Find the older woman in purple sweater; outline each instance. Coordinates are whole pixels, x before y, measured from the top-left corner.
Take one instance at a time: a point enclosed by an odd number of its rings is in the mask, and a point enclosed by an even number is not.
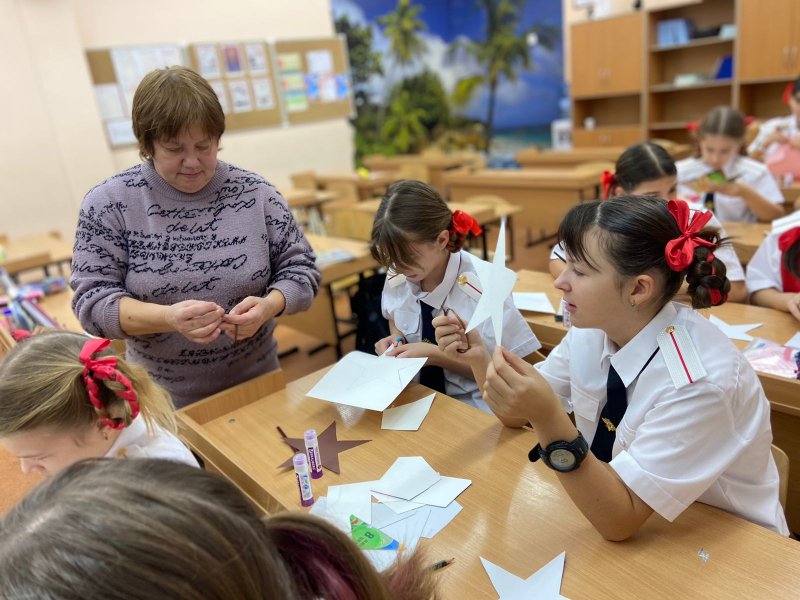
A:
[[[98,336],[127,339],[127,358],[144,366],[155,380],[170,391],[177,406],[182,406],[278,367],[274,316],[306,310],[317,292],[320,277],[313,252],[279,192],[261,176],[217,160],[218,144],[224,129],[224,115],[214,91],[203,78],[187,68],[173,67],[148,73],[139,86],[133,100],[133,125],[143,162],[97,185],[87,193],[80,210],[72,267],[73,309],[86,330]]]

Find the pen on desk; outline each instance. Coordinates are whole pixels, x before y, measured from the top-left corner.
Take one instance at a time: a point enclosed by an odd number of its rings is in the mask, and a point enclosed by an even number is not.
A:
[[[442,560],[437,562],[430,566],[430,570],[435,571],[446,567],[451,564],[455,561],[455,557],[446,560]]]
[[[281,428],[280,426],[276,426],[277,430],[279,433],[283,438],[287,438],[288,437],[285,433]]]

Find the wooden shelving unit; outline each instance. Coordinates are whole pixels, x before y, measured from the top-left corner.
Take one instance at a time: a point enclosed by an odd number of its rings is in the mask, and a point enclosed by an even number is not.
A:
[[[688,141],[687,122],[700,120],[715,105],[731,105],[760,120],[787,113],[780,99],[786,83],[800,75],[800,0],[686,0],[681,4],[678,0],[668,8],[656,8],[599,20],[576,23],[572,26],[572,49],[573,139],[575,146],[624,145],[656,137],[683,143]],[[719,35],[694,38],[685,43],[666,46],[657,45],[658,22],[671,19],[689,19],[696,30],[710,30],[725,25],[735,25],[735,36]],[[733,77],[724,79],[712,79],[726,55],[733,57]],[[696,74],[700,81],[682,86],[681,75]],[[594,121],[595,129],[584,128],[587,118]]]

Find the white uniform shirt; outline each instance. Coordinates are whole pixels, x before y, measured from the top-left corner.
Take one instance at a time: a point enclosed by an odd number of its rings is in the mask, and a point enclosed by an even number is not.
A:
[[[419,306],[420,301],[432,306],[434,318],[443,314],[442,308],[449,308],[455,311],[464,322],[468,323],[473,314],[478,301],[469,296],[457,282],[458,276],[463,273],[469,273],[477,277],[473,263],[482,260],[463,250],[450,255],[442,282],[433,291],[423,292],[417,282],[408,281],[395,287],[385,285],[382,297],[382,310],[384,318],[391,319],[409,343],[420,342],[422,325],[421,312]],[[513,303],[513,297],[509,295],[504,304],[503,323],[503,346],[513,353],[524,357],[539,349],[541,345],[520,313]],[[483,399],[475,381],[445,369],[445,388],[448,395],[492,413]],[[477,328],[489,352],[493,352],[496,345],[491,320],[487,320]]]
[[[105,456],[111,458],[153,458],[169,460],[185,463],[195,467],[199,466],[195,458],[185,445],[174,435],[154,424],[152,436],[148,431],[146,423],[141,415],[135,418],[130,425],[122,430],[112,446]]]
[[[735,183],[741,183],[750,187],[769,202],[780,205],[784,204],[784,198],[773,176],[764,164],[749,158],[736,155],[721,169],[728,179],[738,176]],[[678,178],[678,197],[693,203],[702,203],[704,195],[683,184],[706,175],[714,171],[699,158],[687,158],[677,162]],[[714,198],[714,212],[719,221],[757,222],[757,218],[740,196],[729,196],[715,191]]]
[[[714,252],[715,257],[725,264],[727,273],[726,276],[731,281],[745,281],[745,273],[740,261],[734,250],[733,245],[729,243],[721,247]],[[557,244],[551,249],[550,260],[554,260],[559,259],[566,263],[566,250],[562,244]],[[724,228],[712,213],[712,217],[709,221],[706,227],[719,229],[721,237],[725,238],[727,235]],[[692,212],[691,217],[693,220],[695,212],[707,212],[701,205],[689,204]]]
[[[782,292],[783,286],[781,271],[781,262],[782,254],[778,245],[780,234],[770,233],[762,242],[748,264],[747,269],[746,283],[749,294],[765,289],[774,288]]]
[[[610,464],[627,486],[656,512],[671,522],[695,501],[713,505],[787,536],[789,532],[779,500],[779,476],[771,452],[770,407],[753,368],[720,330],[689,307],[670,302],[627,344],[618,350],[602,330],[571,328],[564,340],[536,367],[548,381],[568,411],[574,412],[576,424],[588,443],[592,442],[606,397],[608,366],[612,364],[627,388],[628,408],[618,427]],[[677,390],[661,350],[645,365],[658,346],[656,335],[672,324],[686,330],[708,375]]]
[[[762,125],[756,138],[747,148],[748,152],[751,153],[761,150],[764,154],[764,159],[771,155],[779,146],[776,141],[765,147],[765,141],[768,136],[780,129],[790,139],[800,134],[800,127],[795,117],[791,115],[789,116],[774,118],[769,120]]]

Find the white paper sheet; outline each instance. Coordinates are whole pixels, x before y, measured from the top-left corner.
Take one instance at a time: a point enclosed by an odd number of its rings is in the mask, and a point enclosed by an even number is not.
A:
[[[470,331],[482,323],[488,318],[491,318],[497,346],[502,344],[503,306],[505,300],[511,292],[516,281],[517,277],[515,272],[505,266],[505,218],[501,224],[494,256],[492,263],[477,260],[473,262],[476,271],[481,284],[482,294],[468,325],[466,331]]]
[[[382,411],[391,404],[425,363],[426,358],[409,358],[379,357],[356,351],[344,356],[307,394],[311,397],[341,404],[374,410]]]
[[[409,499],[413,502],[423,504],[441,507],[446,507],[472,483],[470,479],[465,479],[442,476],[440,480],[421,493]]]
[[[446,507],[430,507],[431,511],[421,537],[432,538],[448,525],[461,511],[463,507],[458,502],[453,501]]]
[[[731,340],[752,341],[753,337],[746,332],[759,327],[763,324],[762,323],[742,324],[735,325],[729,324],[715,316],[711,315],[709,318],[710,322],[717,326]]]
[[[421,399],[398,407],[386,409],[383,413],[381,428],[388,430],[397,430],[414,431],[418,430],[430,410],[436,394],[435,393]]]
[[[376,484],[372,487],[372,491],[388,495],[397,499],[410,500],[423,492],[442,479],[440,475],[420,456],[414,457],[399,457]]]
[[[794,334],[786,343],[785,346],[789,347],[794,348],[800,349],[800,331]]]
[[[523,310],[551,314],[555,314],[556,311],[546,294],[541,292],[528,293],[514,292],[513,297],[514,304],[518,310]]]
[[[565,598],[559,593],[563,576],[565,557],[565,552],[563,552],[532,575],[524,580],[506,571],[500,567],[481,557],[481,561],[496,591],[499,595],[499,600],[552,600]]]
[[[350,528],[350,516],[354,515],[363,520],[367,521],[371,518],[372,506],[370,488],[376,484],[375,480],[357,483],[331,486],[328,487],[327,496],[327,511],[337,522],[337,526],[349,532]]]

